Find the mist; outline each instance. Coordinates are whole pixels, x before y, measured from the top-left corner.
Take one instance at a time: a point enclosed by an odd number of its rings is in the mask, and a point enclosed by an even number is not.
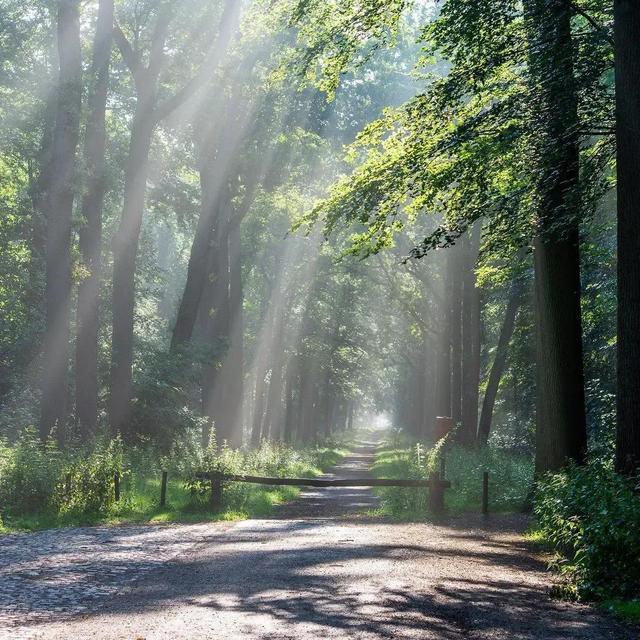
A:
[[[362,638],[636,638],[640,592],[640,233],[640,65],[640,5],[623,0],[482,0],[0,0],[0,575],[0,636],[58,638]],[[553,551],[554,563],[545,569],[534,546]]]

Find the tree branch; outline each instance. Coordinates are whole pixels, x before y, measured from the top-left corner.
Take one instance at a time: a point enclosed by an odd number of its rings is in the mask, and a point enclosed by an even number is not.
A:
[[[227,0],[221,18],[217,37],[214,44],[210,47],[196,74],[180,89],[156,108],[155,117],[157,122],[161,121],[197,94],[204,85],[209,77],[209,72],[214,69],[228,49],[229,45],[237,30],[237,25],[240,13],[237,0]]]
[[[157,20],[152,37],[147,70],[149,75],[155,82],[159,76],[161,71],[164,58],[164,49],[167,37],[169,25],[172,17],[170,4],[164,2],[160,8]]]
[[[114,22],[113,31],[113,36],[125,64],[129,69],[136,80],[140,70],[140,63],[138,54],[134,50],[132,46],[120,27],[116,22]]]
[[[601,33],[606,40],[608,42],[613,46],[615,45],[614,40],[607,28],[597,22],[590,14],[580,7],[574,2],[572,2],[571,5],[575,12],[582,17],[597,31]]]

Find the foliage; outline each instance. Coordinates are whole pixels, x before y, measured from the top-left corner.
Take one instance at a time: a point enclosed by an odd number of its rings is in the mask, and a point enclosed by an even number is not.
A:
[[[298,490],[292,487],[275,488],[237,483],[227,486],[224,493],[224,507],[220,514],[211,514],[208,503],[208,485],[194,480],[194,471],[219,469],[232,473],[284,476],[316,476],[339,461],[344,454],[343,443],[330,441],[316,447],[299,450],[285,444],[265,440],[254,450],[240,450],[223,447],[217,450],[214,437],[211,445],[203,452],[194,433],[190,431],[166,454],[149,442],[126,446],[119,438],[98,440],[92,448],[68,448],[61,452],[53,442],[43,445],[33,432],[28,431],[13,447],[3,443],[0,449],[0,517],[7,531],[19,528],[31,529],[69,524],[156,520],[232,519],[254,515],[266,515],[275,505],[297,496]],[[161,470],[166,470],[169,476],[167,506],[159,508]],[[114,475],[117,471],[121,482],[121,500],[114,500]]]
[[[20,514],[47,509],[53,505],[58,489],[58,484],[62,477],[65,466],[62,453],[53,442],[42,443],[34,430],[26,429],[14,447],[0,441],[0,507],[3,512],[10,510]]]
[[[415,478],[426,478],[435,470],[439,470],[439,456],[445,455],[446,478],[451,481],[452,487],[446,493],[446,506],[451,512],[479,511],[481,505],[482,475],[485,470],[490,473],[490,510],[495,511],[511,511],[521,509],[531,489],[533,478],[533,464],[528,457],[515,455],[505,450],[487,448],[477,451],[455,446],[445,448],[446,439],[442,438],[434,447],[428,448],[416,443],[412,448],[382,450],[377,455],[373,470],[376,477]],[[380,492],[383,502],[383,511],[396,518],[405,519],[423,518],[427,508],[427,495],[425,489],[383,488]]]
[[[116,472],[123,480],[126,476],[123,442],[119,437],[111,440],[100,440],[93,450],[86,453],[82,451],[70,457],[69,461],[65,466],[62,476],[59,480],[54,497],[58,511],[63,516],[68,513],[78,515],[92,514],[101,515],[106,515],[115,503],[114,484],[114,479]]]
[[[585,599],[600,599],[637,597],[640,593],[640,497],[632,482],[616,474],[609,463],[594,462],[584,467],[572,466],[562,473],[549,475],[538,481],[535,504],[537,523],[544,537],[560,555],[555,563],[566,580],[562,593]]]
[[[640,600],[627,601],[614,599],[603,602],[603,607],[605,610],[628,622],[637,624],[640,623]]]

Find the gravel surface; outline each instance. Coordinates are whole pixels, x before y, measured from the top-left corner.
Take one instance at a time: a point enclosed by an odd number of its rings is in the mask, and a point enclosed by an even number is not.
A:
[[[432,639],[639,640],[638,632],[623,629],[588,607],[554,600],[548,596],[550,577],[541,561],[521,538],[527,520],[516,516],[469,516],[449,518],[437,523],[393,523],[361,515],[378,504],[370,490],[337,488],[307,491],[297,501],[280,509],[275,518],[228,524],[71,529],[0,538],[0,638],[84,639],[107,640],[293,639],[346,638]],[[364,476],[374,447],[365,444],[334,472],[339,477]]]

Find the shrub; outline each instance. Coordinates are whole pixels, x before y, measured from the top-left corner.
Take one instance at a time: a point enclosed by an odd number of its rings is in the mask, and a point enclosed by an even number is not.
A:
[[[16,444],[10,447],[0,441],[0,508],[5,511],[18,514],[22,514],[45,510],[53,504],[58,483],[64,463],[62,454],[53,441],[42,444],[34,429],[26,429]]]
[[[201,429],[189,429],[169,448],[140,437],[134,443],[124,444],[120,438],[111,439],[105,434],[90,444],[80,446],[69,443],[63,452],[52,442],[42,444],[34,431],[29,431],[14,445],[0,444],[0,530],[19,527],[30,528],[103,521],[107,519],[138,519],[155,518],[159,513],[160,472],[165,469],[170,474],[166,506],[161,510],[163,516],[178,517],[182,514],[205,513],[209,511],[209,483],[194,480],[195,471],[220,470],[228,473],[279,476],[313,476],[337,460],[340,454],[332,443],[303,450],[294,449],[291,445],[264,440],[256,450],[235,449],[225,446],[218,449],[213,436],[209,448],[201,449]],[[230,482],[224,493],[225,513],[230,517],[266,513],[272,505],[294,496],[297,490],[289,486],[276,488]],[[115,504],[114,473],[119,472],[121,480],[121,499]]]
[[[633,483],[615,473],[611,465],[598,462],[583,467],[571,466],[565,472],[547,475],[538,483],[534,510],[543,536],[559,553],[558,567],[565,578],[565,591],[579,598],[596,599],[615,597],[632,597],[640,594],[640,497],[634,491]]]
[[[123,479],[126,472],[122,440],[118,438],[99,441],[91,452],[85,453],[78,452],[72,459],[65,469],[63,474],[58,483],[57,497],[61,513],[69,512],[79,514],[106,514],[114,502],[114,476],[117,471]]]
[[[426,478],[440,467],[440,459],[444,455],[446,466],[446,478],[452,482],[451,489],[446,492],[446,504],[449,509],[455,511],[479,511],[481,505],[482,475],[485,470],[490,473],[490,507],[492,511],[521,510],[533,482],[533,463],[528,457],[515,455],[500,449],[486,448],[480,450],[451,446],[446,437],[429,449],[418,443],[412,449],[388,450],[378,454],[373,472],[379,477],[414,478]],[[387,488],[380,490],[385,510],[395,516],[406,517],[423,516],[427,507],[427,491],[420,489]]]

